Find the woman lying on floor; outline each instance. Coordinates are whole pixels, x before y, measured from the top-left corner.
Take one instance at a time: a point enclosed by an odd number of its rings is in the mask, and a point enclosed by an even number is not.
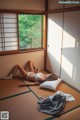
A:
[[[51,75],[53,74],[48,74],[46,75],[40,72],[38,72],[38,70],[35,66],[31,61],[28,61],[26,65],[26,68],[25,69],[19,65],[16,65],[12,70],[9,75],[11,75],[11,73],[14,77],[15,71],[19,70],[20,72],[27,81],[30,81],[34,83],[30,83],[18,85],[20,86],[18,87],[22,87],[27,85],[28,87],[28,85],[33,86],[34,85],[38,85],[43,82],[51,79],[55,79],[58,77]]]

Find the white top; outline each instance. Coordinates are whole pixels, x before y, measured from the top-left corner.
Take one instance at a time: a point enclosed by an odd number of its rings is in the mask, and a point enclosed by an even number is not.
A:
[[[27,75],[28,77],[32,77],[35,78],[36,81],[40,78],[44,76],[44,74],[39,72],[40,73],[28,72]]]

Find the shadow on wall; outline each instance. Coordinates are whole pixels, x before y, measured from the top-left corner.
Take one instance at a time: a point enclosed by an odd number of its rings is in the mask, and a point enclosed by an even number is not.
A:
[[[78,63],[76,66],[76,62],[79,63],[77,62],[78,58],[77,60],[78,57],[77,54],[75,59],[71,57],[75,56],[74,55],[74,49],[64,49],[64,52],[66,52],[66,57],[64,57],[64,53],[62,54],[63,60],[62,65],[58,62],[50,51],[47,53],[49,54],[48,59],[49,68],[48,68],[51,72],[52,70],[54,74],[54,70],[58,68],[55,66],[60,66],[61,67],[61,71],[63,71],[66,78],[68,75],[68,79],[73,79],[75,81],[79,79],[77,78],[79,73],[80,73],[80,71],[77,72],[77,68],[79,67]],[[57,77],[61,77],[60,74],[60,70],[59,73],[55,73],[56,75],[59,74],[59,76]],[[66,51],[69,51],[69,53],[68,55]],[[70,55],[73,54],[73,56]],[[78,50],[77,53],[79,52]],[[51,56],[51,60],[50,58]]]
[[[75,84],[74,87],[75,85],[80,83],[80,11],[71,11],[73,12],[68,12],[64,13],[64,21],[63,36],[63,46],[62,51],[61,72],[61,78],[67,81],[67,82]],[[53,69],[54,66],[56,66],[56,64],[61,64],[54,58],[54,54],[53,57],[52,55],[49,51],[49,54],[51,54],[52,60],[56,62],[53,62],[53,66],[51,63],[49,56],[48,57],[48,61],[51,69]],[[59,27],[61,27],[63,26],[59,24],[58,21],[57,22],[55,18],[53,21],[52,17],[48,18],[51,19],[53,22],[54,23],[57,25],[59,25]],[[54,14],[58,14],[56,13],[55,13],[51,15],[54,16]],[[80,90],[80,86],[78,84],[78,86]],[[52,52],[54,53],[54,51]]]
[[[49,71],[54,73],[55,74],[59,77],[60,77],[60,65],[59,61],[56,60],[52,52],[48,51],[47,61],[48,65],[48,69]],[[58,71],[58,69],[59,69],[59,70]],[[56,71],[58,72],[55,72]]]
[[[80,82],[80,61],[79,63],[80,59],[80,54],[79,56],[80,52],[79,53],[80,49],[78,48],[63,48],[62,59],[63,57],[62,62],[62,67],[69,75],[72,79],[74,81]]]
[[[66,12],[64,15],[64,25],[63,38],[63,42],[62,57],[62,68],[68,73],[72,80],[73,81],[75,81],[79,83],[80,79],[80,71],[79,73],[80,69],[80,51],[79,53],[80,49],[80,21],[79,23],[80,19],[80,11],[77,11],[73,12]],[[64,78],[63,70],[61,73]]]
[[[79,76],[80,71],[77,71],[79,67],[80,66],[76,63],[78,59],[77,60],[78,56],[77,57],[78,54],[77,54],[75,59],[71,57],[73,57],[74,56],[74,49],[64,49],[64,52],[66,52],[66,55],[65,56],[67,57],[64,57],[64,53],[62,54],[63,60],[62,65],[57,61],[53,55],[54,54],[49,53],[51,52],[48,53],[49,55],[47,59],[48,59],[49,68],[48,69],[57,75],[59,76],[57,77],[61,77],[62,80],[64,80],[75,87],[76,88],[80,90],[80,84],[78,83],[80,83],[79,79],[80,81]],[[60,72],[59,70],[56,74],[54,71],[55,70],[57,70],[57,66],[59,68],[60,66]],[[78,53],[79,51],[77,47],[76,52]],[[67,54],[68,50],[69,52],[69,54]],[[73,53],[73,56],[70,55],[72,55]],[[51,56],[51,60],[50,58]]]

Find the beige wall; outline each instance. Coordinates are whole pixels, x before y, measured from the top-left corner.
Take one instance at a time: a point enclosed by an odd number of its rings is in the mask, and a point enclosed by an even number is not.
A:
[[[28,10],[45,10],[45,0],[0,0],[0,9],[15,9]]]
[[[66,8],[73,7],[79,7],[80,5],[80,4],[75,4],[77,3],[73,4],[60,4],[60,1],[66,1],[64,0],[48,0],[48,10],[52,10],[55,9],[53,10],[58,9]],[[72,1],[73,3],[76,2],[80,2],[80,0],[66,0],[67,2]]]
[[[59,9],[64,8],[64,5],[63,4],[59,4],[59,0],[48,0],[48,10]]]
[[[79,4],[77,4],[78,2],[80,2],[80,0],[72,0],[73,3],[75,2],[75,4],[67,4],[65,5],[65,8],[69,8],[69,7],[79,7],[80,6],[80,3]],[[77,2],[77,3],[76,3]]]
[[[32,52],[20,54],[10,55],[4,56],[0,56],[0,78],[1,78],[7,75],[8,72],[12,69],[14,65],[19,64],[23,66],[25,65],[25,64],[28,60],[32,60],[40,70],[43,69],[44,69],[44,51],[39,51],[35,52]],[[38,10],[42,11],[45,10],[45,0],[0,0],[0,9],[12,9],[27,10]]]
[[[22,65],[20,66],[25,66],[25,65],[28,60],[32,60],[34,63],[39,69],[40,70],[44,69],[44,51],[39,51],[35,52],[32,52],[20,54],[10,55],[4,56],[0,56],[0,78],[1,78],[7,75],[12,68],[17,64]]]

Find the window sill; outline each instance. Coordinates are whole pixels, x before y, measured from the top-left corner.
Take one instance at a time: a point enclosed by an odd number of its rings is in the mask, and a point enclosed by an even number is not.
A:
[[[20,53],[25,53],[32,52],[43,51],[45,49],[43,48],[34,48],[36,49],[32,49],[22,50],[18,52]]]
[[[16,54],[20,54],[32,52],[43,51],[46,49],[42,48],[35,48],[37,49],[32,49],[24,50],[16,51],[12,51],[4,52],[0,53],[0,56],[3,56]]]

